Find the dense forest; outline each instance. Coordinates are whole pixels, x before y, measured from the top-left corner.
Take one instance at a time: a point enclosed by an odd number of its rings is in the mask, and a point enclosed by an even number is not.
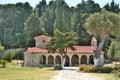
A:
[[[67,32],[72,31],[77,32],[78,40],[78,45],[90,45],[91,36],[92,36],[91,34],[87,33],[87,30],[85,29],[83,24],[84,24],[86,18],[90,16],[90,14],[97,13],[95,12],[100,12],[104,7],[105,9],[105,10],[118,14],[120,11],[119,5],[112,0],[111,3],[106,3],[102,9],[99,4],[94,2],[93,0],[86,0],[88,1],[83,0],[74,7],[69,7],[69,5],[63,0],[54,0],[56,1],[51,0],[47,5],[46,0],[43,0],[39,2],[34,9],[33,9],[28,2],[24,3],[9,4],[1,5],[0,6],[0,41],[3,46],[7,49],[12,48],[24,48],[30,46],[35,46],[34,39],[33,37],[40,35],[43,35],[54,36],[54,32],[56,28],[57,29],[62,32]],[[107,41],[108,43],[110,42],[108,41]],[[108,45],[107,42],[106,45]]]

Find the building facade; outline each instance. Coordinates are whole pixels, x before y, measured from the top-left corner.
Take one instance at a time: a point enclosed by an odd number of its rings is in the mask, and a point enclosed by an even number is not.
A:
[[[46,46],[49,41],[50,43],[51,37],[42,35],[43,36],[38,36],[34,38],[36,42],[36,46],[34,47],[29,47],[24,53],[24,66],[41,66],[39,65],[46,66],[54,66],[54,64],[61,64],[63,59],[61,55],[57,53],[47,53],[49,52],[45,49],[45,45]],[[86,65],[93,64],[94,64],[93,57],[94,59],[94,50],[96,50],[96,48],[95,48],[97,44],[96,40],[97,41],[94,37],[93,39],[92,37],[91,46],[74,46],[75,50],[68,49],[67,51],[67,55],[66,59],[65,66],[78,66],[82,64],[88,64]],[[102,63],[104,61],[103,58],[104,60],[103,54],[101,54],[101,59]]]

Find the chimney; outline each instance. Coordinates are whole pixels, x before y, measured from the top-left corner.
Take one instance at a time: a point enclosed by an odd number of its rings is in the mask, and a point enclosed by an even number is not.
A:
[[[97,41],[95,37],[93,35],[91,42],[91,46],[95,47],[96,49],[97,47]]]

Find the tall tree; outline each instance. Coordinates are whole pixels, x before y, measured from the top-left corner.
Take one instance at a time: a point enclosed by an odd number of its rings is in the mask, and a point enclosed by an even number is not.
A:
[[[99,12],[101,10],[100,5],[96,3],[92,0],[86,0],[88,1],[82,0],[82,2],[81,3],[77,5],[78,11],[79,11],[83,14],[84,13],[92,13]]]
[[[25,22],[24,24],[25,26],[26,39],[26,43],[28,43],[25,45],[30,46],[36,46],[34,45],[34,41],[33,37],[37,36],[42,34],[42,29],[40,25],[40,21],[38,16],[36,12],[32,12],[31,14]]]
[[[43,0],[41,1],[36,5],[35,9],[38,13],[39,17],[41,17],[43,12],[44,12],[47,4],[46,5],[46,0]]]
[[[62,32],[64,32],[71,31],[72,27],[71,26],[70,11],[70,9],[68,5],[66,4],[64,0],[56,0],[56,8],[55,13],[56,17],[55,15],[56,18],[54,24],[54,29],[57,29],[61,31]]]
[[[86,29],[91,33],[94,34],[98,34],[99,36],[100,34],[101,40],[98,45],[97,49],[94,54],[95,54],[94,63],[95,66],[101,66],[100,57],[101,52],[103,48],[104,43],[106,39],[108,36],[108,34],[111,34],[117,36],[119,31],[120,31],[120,22],[119,24],[120,16],[117,14],[113,14],[115,13],[108,12],[103,9],[101,12],[89,15],[91,16],[87,18],[85,24]]]
[[[50,1],[48,6],[47,4],[45,11],[41,17],[40,18],[40,24],[43,29],[44,27],[46,32],[49,36],[53,36],[54,31],[54,27],[55,15],[55,5],[56,7],[55,1]]]
[[[108,3],[103,7],[108,11],[114,12],[115,13],[119,13],[120,11],[119,4],[116,4],[114,1],[115,0],[112,0],[112,2],[110,4]]]
[[[22,45],[20,43],[19,45],[16,39],[17,36],[15,35],[18,33],[23,34],[24,26],[24,22],[30,14],[32,10],[32,7],[28,4],[30,3],[25,2],[27,3],[21,3],[11,4],[1,5],[0,8],[0,36],[1,34],[0,39],[1,41],[3,46],[5,46],[5,48],[18,47]],[[19,40],[18,40],[19,42],[21,41]],[[24,47],[23,45],[22,47]]]
[[[48,51],[53,53],[56,52],[60,54],[61,54],[62,58],[63,58],[62,65],[62,69],[64,66],[65,62],[67,53],[67,49],[70,48],[73,50],[74,50],[74,47],[73,46],[77,44],[76,41],[77,41],[77,37],[76,33],[72,32],[67,32],[63,33],[58,30],[56,30],[55,33],[55,35],[52,39],[50,43],[49,42],[46,48],[48,49]]]

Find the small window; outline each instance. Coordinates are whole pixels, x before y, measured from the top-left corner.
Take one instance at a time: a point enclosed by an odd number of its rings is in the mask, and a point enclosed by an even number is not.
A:
[[[43,40],[43,43],[45,43],[45,40]]]

